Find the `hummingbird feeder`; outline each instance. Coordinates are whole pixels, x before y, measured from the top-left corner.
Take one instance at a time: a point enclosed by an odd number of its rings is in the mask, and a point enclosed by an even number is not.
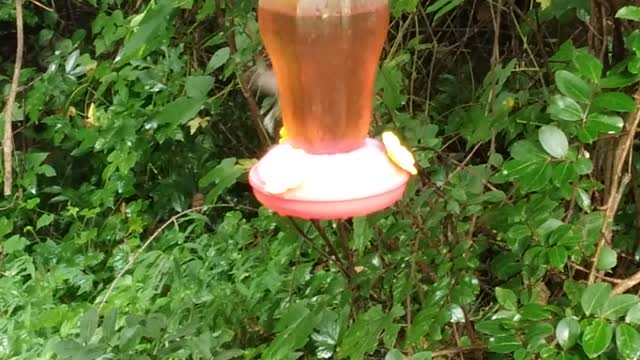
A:
[[[281,215],[309,219],[343,219],[370,214],[391,206],[402,197],[411,174],[416,174],[414,157],[392,132],[384,132],[381,141],[368,136],[372,115],[374,88],[378,62],[386,39],[389,17],[388,0],[260,0],[258,7],[259,28],[265,49],[271,60],[278,85],[280,106],[283,123],[280,143],[271,148],[250,170],[249,180],[256,197],[263,205]]]

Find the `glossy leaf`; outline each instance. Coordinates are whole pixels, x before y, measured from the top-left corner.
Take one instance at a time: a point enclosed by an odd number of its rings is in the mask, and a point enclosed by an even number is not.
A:
[[[640,304],[636,304],[631,307],[628,311],[624,320],[628,323],[636,325],[640,324]]]
[[[576,75],[565,70],[558,70],[555,74],[556,85],[562,94],[579,102],[588,103],[593,95],[590,86],[586,82]]]
[[[573,61],[576,68],[580,73],[583,76],[590,80],[596,81],[601,78],[603,66],[601,62],[597,58],[587,51],[582,50],[577,52],[574,57]]]
[[[558,120],[575,121],[581,120],[584,116],[584,112],[581,106],[574,100],[569,97],[560,95],[555,95],[550,98],[549,111],[551,117]]]
[[[539,129],[538,133],[538,137],[541,144],[546,151],[551,155],[556,158],[562,158],[566,156],[568,152],[569,147],[567,138],[563,131],[555,126],[551,125],[545,125]]]
[[[617,319],[625,315],[628,311],[628,310],[639,302],[639,299],[637,295],[629,294],[620,294],[612,297],[608,300],[601,315],[603,317],[611,319]]]
[[[589,358],[594,358],[605,352],[611,343],[613,335],[613,327],[605,319],[596,319],[585,329],[581,340],[582,348]]]
[[[496,293],[496,297],[498,301],[505,309],[510,310],[516,310],[518,301],[516,294],[512,290],[499,287],[495,289]]]
[[[575,317],[566,317],[559,322],[556,327],[555,333],[557,341],[563,349],[567,350],[574,346],[577,342],[579,338],[581,330],[580,325],[578,321]]]
[[[550,265],[558,269],[562,269],[565,266],[568,259],[568,251],[562,246],[555,246],[547,251],[547,257],[548,255]]]
[[[581,298],[581,302],[582,308],[586,315],[599,314],[602,312],[609,298],[611,291],[611,285],[607,283],[602,282],[598,282],[591,285],[585,289],[583,293]]]
[[[617,326],[616,331],[616,344],[618,349],[626,359],[637,359],[640,355],[640,333],[636,329],[631,326],[627,324],[622,323]]]
[[[608,246],[604,246],[601,250],[601,252],[597,262],[597,270],[609,270],[616,266],[617,262],[617,254],[615,250]]]
[[[640,7],[636,6],[622,6],[617,12],[615,16],[617,18],[631,20],[636,21],[640,21]]]

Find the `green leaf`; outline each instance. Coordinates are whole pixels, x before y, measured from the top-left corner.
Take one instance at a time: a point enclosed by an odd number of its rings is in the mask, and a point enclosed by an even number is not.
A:
[[[573,61],[576,68],[580,73],[583,76],[591,80],[595,81],[599,80],[602,74],[603,65],[597,58],[587,51],[583,50],[578,50],[580,51],[576,51]]]
[[[106,315],[101,326],[104,339],[108,342],[112,339],[116,332],[116,326],[118,311],[116,308],[112,308]]]
[[[585,175],[591,173],[593,170],[593,164],[592,162],[589,158],[581,157],[576,160],[575,165],[575,169],[579,176],[580,175]]]
[[[88,344],[92,338],[97,328],[98,324],[98,320],[99,314],[95,308],[91,307],[83,316],[80,320],[79,329],[80,327],[80,339],[84,344]]]
[[[622,354],[626,359],[637,359],[640,355],[640,334],[636,329],[631,326],[627,324],[622,323],[617,326],[616,331],[616,342],[617,348]]]
[[[370,242],[373,238],[373,227],[368,225],[367,217],[357,217],[353,219],[353,229],[354,249],[361,253],[365,251],[369,245]]]
[[[587,119],[589,128],[596,131],[600,133],[618,133],[623,129],[624,123],[623,119],[619,116],[613,115],[607,115],[599,113],[594,113],[589,115]]]
[[[544,305],[536,303],[530,303],[522,307],[521,313],[522,317],[527,320],[535,321],[539,321],[548,319],[552,317],[550,310]]]
[[[622,112],[629,112],[634,111],[636,106],[634,100],[628,95],[624,93],[620,92],[607,92],[598,94],[594,99],[593,104],[594,108],[600,108],[611,111]]]
[[[601,250],[597,263],[597,270],[609,270],[616,266],[617,262],[617,254],[615,250],[608,246],[604,246]]]
[[[512,290],[498,287],[495,290],[498,303],[508,310],[516,310],[518,301],[516,294]]]
[[[624,320],[628,323],[637,325],[640,324],[640,304],[636,304],[629,309]]]
[[[158,31],[167,25],[167,18],[173,10],[173,1],[160,1],[148,11],[140,22],[139,26],[128,41],[126,41],[123,48],[116,58],[116,62],[123,62],[128,61],[131,57],[137,53],[149,42],[157,35]]]
[[[640,7],[636,6],[624,6],[618,10],[615,16],[617,18],[636,21],[640,21]]]
[[[560,95],[555,95],[550,98],[549,111],[551,117],[558,120],[575,121],[581,120],[583,118],[584,114],[583,110],[579,104],[574,100],[568,97]]]
[[[397,349],[393,349],[387,353],[384,359],[385,360],[405,360],[405,356],[398,350]]]
[[[225,47],[217,50],[212,56],[207,65],[206,70],[206,74],[209,74],[225,64],[229,60],[230,56],[230,47]]]
[[[432,353],[430,352],[420,352],[415,354],[409,359],[412,360],[431,360],[432,358]]]
[[[48,214],[43,214],[43,215],[39,217],[36,223],[36,230],[49,225],[53,220],[54,219],[54,215],[50,214],[46,213]]]
[[[277,334],[275,338],[264,351],[263,358],[276,359],[286,358],[290,353],[302,347],[308,342],[313,331],[316,322],[316,318],[310,310],[302,303],[296,303],[289,306],[276,325]]]
[[[562,246],[555,246],[547,251],[547,255],[549,259],[549,264],[558,269],[562,269],[565,265],[568,259],[568,251]]]
[[[621,88],[628,86],[640,81],[640,74],[616,73],[614,73],[600,80],[600,87],[604,89]]]
[[[209,76],[192,76],[186,79],[186,93],[188,97],[199,99],[203,99],[207,97],[208,93],[213,86],[213,79]]]
[[[181,97],[165,106],[159,113],[156,118],[159,124],[168,124],[175,125],[184,124],[195,117],[197,115],[206,99],[198,98]]]
[[[489,343],[489,350],[496,353],[503,354],[511,353],[520,349],[522,349],[522,344],[518,338],[514,335],[508,334],[510,335],[505,335],[497,336],[490,338]]]
[[[585,329],[582,338],[582,348],[589,358],[595,358],[607,350],[612,340],[613,332],[612,326],[604,319],[596,319]]]
[[[631,294],[620,294],[612,297],[608,300],[601,315],[603,317],[608,318],[614,320],[619,318],[626,314],[630,308],[639,302],[638,296]]]
[[[574,346],[579,338],[581,328],[577,318],[573,317],[566,317],[557,324],[555,333],[557,341],[563,349],[567,350]]]
[[[589,84],[576,75],[565,70],[558,70],[555,74],[556,85],[562,94],[579,102],[585,103],[589,103],[593,94]]]
[[[600,314],[608,300],[611,292],[611,285],[607,283],[602,282],[598,282],[593,284],[586,288],[581,297],[581,305],[586,315]]]
[[[576,201],[581,208],[586,212],[590,212],[592,208],[592,205],[590,196],[586,191],[581,188],[578,188],[576,192]]]
[[[2,249],[4,253],[9,254],[15,253],[15,252],[24,250],[24,249],[29,243],[29,241],[23,237],[19,235],[13,235],[2,244]]]
[[[556,158],[563,158],[567,155],[569,147],[568,144],[568,140],[564,132],[555,126],[551,125],[545,125],[540,128],[538,132],[538,137],[541,144],[544,149],[552,156]]]

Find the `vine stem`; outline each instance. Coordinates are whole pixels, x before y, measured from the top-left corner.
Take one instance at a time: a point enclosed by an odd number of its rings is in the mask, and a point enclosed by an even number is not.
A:
[[[12,125],[14,108],[16,96],[18,91],[18,87],[22,63],[24,43],[23,15],[22,8],[22,0],[15,0],[16,16],[17,43],[16,56],[14,67],[14,71],[9,95],[7,101],[4,114],[4,128],[3,145],[4,167],[4,195],[8,196],[12,194],[13,166],[12,162],[13,150],[13,142]]]

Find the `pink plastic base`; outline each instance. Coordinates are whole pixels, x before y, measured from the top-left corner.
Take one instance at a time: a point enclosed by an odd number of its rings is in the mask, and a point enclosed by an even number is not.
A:
[[[377,140],[367,139],[366,144],[361,148],[349,153],[326,155],[300,154],[300,150],[294,155],[290,155],[294,149],[286,143],[275,146],[250,170],[249,180],[257,200],[266,207],[282,216],[290,216],[310,220],[344,219],[371,214],[389,207],[396,203],[403,195],[410,175],[392,163],[387,156],[383,145]],[[282,194],[272,194],[266,191],[262,174],[272,170],[274,166],[283,167],[287,169],[295,169],[307,179],[302,186]]]

